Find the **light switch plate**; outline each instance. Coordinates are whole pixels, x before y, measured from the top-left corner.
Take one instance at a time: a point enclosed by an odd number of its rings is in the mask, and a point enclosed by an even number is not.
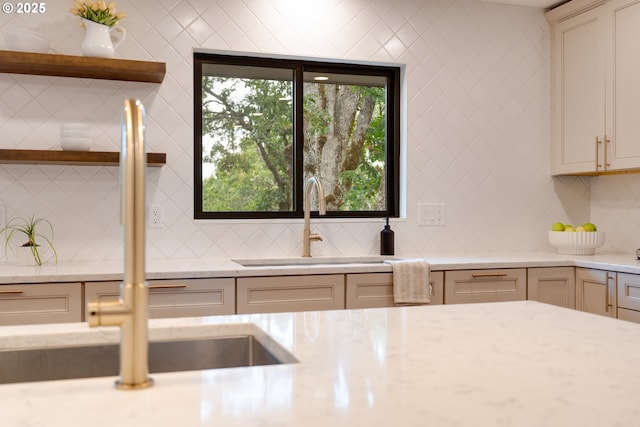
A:
[[[435,204],[419,204],[419,226],[445,226],[445,204],[441,203]]]
[[[6,208],[4,205],[0,205],[0,229],[5,227],[6,225]]]

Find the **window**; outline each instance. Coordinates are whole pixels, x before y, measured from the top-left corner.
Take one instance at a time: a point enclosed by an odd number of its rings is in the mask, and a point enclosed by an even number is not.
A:
[[[285,59],[194,53],[194,189],[194,214],[196,219],[215,218],[290,218],[303,216],[303,185],[312,175],[319,179],[324,189],[328,217],[370,217],[399,216],[399,68]]]

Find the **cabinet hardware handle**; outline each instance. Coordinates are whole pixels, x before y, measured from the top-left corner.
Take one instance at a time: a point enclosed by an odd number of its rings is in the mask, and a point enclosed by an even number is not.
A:
[[[608,155],[609,145],[611,141],[610,140],[605,133],[604,138],[604,143],[605,141],[604,150],[604,165],[605,165],[604,169],[606,170],[611,166],[608,160]]]
[[[188,286],[185,284],[177,284],[175,285],[152,285],[148,286],[149,290],[166,289],[178,289],[185,288]]]
[[[600,141],[598,136],[596,136],[595,139],[595,161],[596,173],[602,166],[599,162],[599,144],[601,144],[601,141]]]
[[[0,294],[20,294],[24,293],[24,291],[20,289],[9,289],[7,290],[0,290]]]
[[[507,276],[507,273],[472,273],[472,275],[470,275],[474,278],[491,277],[502,277]]]
[[[609,302],[610,298],[610,291],[612,288],[610,285],[610,281],[615,278],[612,278],[614,277],[608,275],[607,278],[607,282],[605,290],[605,312],[608,313],[609,311],[609,307],[611,306]]]

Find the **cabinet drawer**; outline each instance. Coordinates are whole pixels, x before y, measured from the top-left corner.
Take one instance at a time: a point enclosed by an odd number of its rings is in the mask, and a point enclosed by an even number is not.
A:
[[[276,312],[282,312],[345,309],[345,276],[337,275],[280,276],[237,278],[237,314]]]
[[[78,322],[82,321],[81,294],[81,283],[44,283],[38,284],[0,285],[0,325],[13,325],[47,323],[55,323]]]
[[[625,273],[617,273],[617,298],[618,307],[640,311],[640,275],[629,274]]]
[[[640,323],[640,311],[629,310],[627,309],[622,308],[618,308],[618,319],[624,320],[636,323]]]
[[[233,278],[223,278],[219,279],[191,279],[169,280],[148,280],[149,292],[149,318],[164,318],[235,314],[235,282]],[[120,282],[85,282],[85,319],[86,317],[86,304],[90,301],[114,301],[118,299]]]
[[[444,300],[445,304],[490,302],[526,300],[526,269],[522,269],[503,269],[446,271],[445,276],[445,295]]]
[[[347,274],[346,285],[346,309],[385,307],[394,307],[393,292],[393,273],[363,273],[361,274]],[[442,304],[443,298],[443,292],[444,272],[431,272],[431,304]]]

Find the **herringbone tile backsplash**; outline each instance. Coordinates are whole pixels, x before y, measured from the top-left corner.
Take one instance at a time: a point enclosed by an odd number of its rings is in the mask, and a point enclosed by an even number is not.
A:
[[[0,74],[0,124],[3,148],[46,149],[59,147],[59,126],[67,122],[86,122],[92,126],[93,150],[118,150],[123,99],[133,97],[141,99],[148,111],[147,137],[149,151],[167,152],[168,165],[147,171],[147,205],[163,205],[165,227],[147,230],[149,259],[214,258],[265,256],[293,256],[301,254],[302,221],[194,221],[193,216],[193,107],[192,56],[193,48],[406,64],[404,84],[406,125],[402,143],[404,175],[403,188],[406,216],[391,223],[396,233],[396,254],[408,256],[458,252],[551,250],[546,231],[554,221],[583,222],[590,219],[608,233],[607,250],[626,250],[637,247],[632,238],[640,233],[634,220],[640,208],[640,186],[636,177],[551,178],[549,174],[550,38],[543,10],[468,0],[120,0],[117,7],[129,15],[121,23],[127,30],[127,40],[117,49],[116,58],[166,61],[167,74],[162,84]],[[5,205],[8,217],[34,214],[48,218],[55,225],[55,241],[63,260],[109,260],[122,258],[122,230],[119,224],[118,171],[117,167],[0,165],[0,205]],[[73,1],[48,1],[43,15],[0,15],[0,33],[24,26],[41,32],[50,39],[53,51],[79,56],[84,30],[68,11]],[[343,221],[319,219],[313,225],[326,239],[313,245],[313,254],[320,256],[377,254],[382,220]],[[446,203],[446,226],[418,226],[420,203]]]

